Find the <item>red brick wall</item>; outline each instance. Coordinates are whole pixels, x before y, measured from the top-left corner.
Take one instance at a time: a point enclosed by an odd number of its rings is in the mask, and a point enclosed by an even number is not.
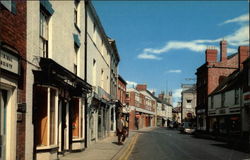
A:
[[[134,110],[130,112],[129,121],[129,129],[131,130],[135,130],[136,129],[135,124],[135,111]]]
[[[205,51],[206,55],[206,62],[216,62],[217,60],[217,50],[215,49],[208,49]]]
[[[238,48],[239,56],[239,60],[238,58],[239,62],[239,68],[243,69],[241,68],[243,68],[243,62],[250,56],[249,53],[250,55],[249,51],[249,47],[245,46],[241,46]]]
[[[123,82],[118,78],[118,86],[117,95],[118,101],[119,99],[121,103],[123,104],[127,101],[125,100],[126,98],[126,84]]]
[[[4,8],[0,3],[0,7],[0,40],[1,42],[6,44],[18,51],[18,53],[21,57],[21,69],[20,67],[21,74],[19,79],[18,82],[17,99],[18,103],[25,103],[26,101],[25,93],[26,83],[26,62],[22,59],[26,59],[26,1],[16,1],[16,14],[13,13]],[[24,160],[25,158],[25,112],[24,114],[23,112],[22,117],[23,118],[21,122],[17,122],[17,143],[16,150],[17,156],[16,154],[16,159],[20,160]]]
[[[144,91],[142,90],[146,91],[147,89],[147,85],[145,84],[138,84],[136,87],[137,90],[140,91]]]

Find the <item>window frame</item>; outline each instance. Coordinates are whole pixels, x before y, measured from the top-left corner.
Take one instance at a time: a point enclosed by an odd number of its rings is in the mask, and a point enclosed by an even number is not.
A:
[[[44,141],[46,141],[46,144],[44,144],[43,145],[43,140],[41,139],[41,144],[36,143],[38,144],[36,146],[37,149],[41,149],[46,148],[52,146],[57,146],[58,144],[58,89],[53,87],[44,86],[40,86],[41,85],[37,86],[34,87],[38,87],[36,89],[40,88],[44,88],[46,90],[47,98],[47,107],[46,105],[47,112],[46,118],[47,116],[47,125],[45,126],[47,129],[46,135],[46,139]],[[55,108],[54,115],[54,143],[51,143],[51,108],[51,89],[55,91],[54,110]],[[37,139],[41,138],[42,138],[37,135],[36,136]],[[42,107],[39,108],[42,109]],[[39,121],[39,119],[36,120]],[[42,129],[41,127],[40,129]]]
[[[48,47],[49,43],[49,23],[50,17],[41,9],[40,8],[39,30],[39,36],[40,44],[39,42],[40,52],[42,52],[42,57],[47,58],[49,57],[49,50],[48,52],[49,45]],[[45,24],[46,26],[43,25]]]
[[[239,91],[240,92],[238,88],[234,90],[234,104],[237,105],[239,104],[239,96],[240,98],[239,93],[240,95]]]

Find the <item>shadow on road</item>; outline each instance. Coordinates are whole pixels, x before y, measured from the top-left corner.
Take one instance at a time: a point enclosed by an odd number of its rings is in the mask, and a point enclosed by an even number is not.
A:
[[[250,153],[246,148],[241,147],[234,145],[226,143],[222,144],[210,144],[214,146],[230,149],[235,150],[236,150],[240,152],[246,153]]]

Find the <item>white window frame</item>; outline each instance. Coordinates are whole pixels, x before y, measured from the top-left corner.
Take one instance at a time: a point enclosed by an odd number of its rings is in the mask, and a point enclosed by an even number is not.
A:
[[[42,86],[38,86],[41,87],[47,88],[47,115],[48,119],[47,132],[47,145],[45,146],[37,146],[37,149],[46,149],[51,147],[58,146],[58,90],[57,88]],[[55,125],[54,123],[55,129],[55,135],[54,144],[50,144],[50,90],[51,88],[55,90],[56,91],[55,100]]]

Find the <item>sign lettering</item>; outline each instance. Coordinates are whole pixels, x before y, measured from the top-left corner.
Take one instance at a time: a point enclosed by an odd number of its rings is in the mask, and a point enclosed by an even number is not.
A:
[[[2,50],[0,52],[0,68],[4,69],[13,73],[17,74],[19,73],[18,69],[19,65],[18,66],[19,61],[18,63],[18,58],[14,56],[9,53],[6,52]]]

